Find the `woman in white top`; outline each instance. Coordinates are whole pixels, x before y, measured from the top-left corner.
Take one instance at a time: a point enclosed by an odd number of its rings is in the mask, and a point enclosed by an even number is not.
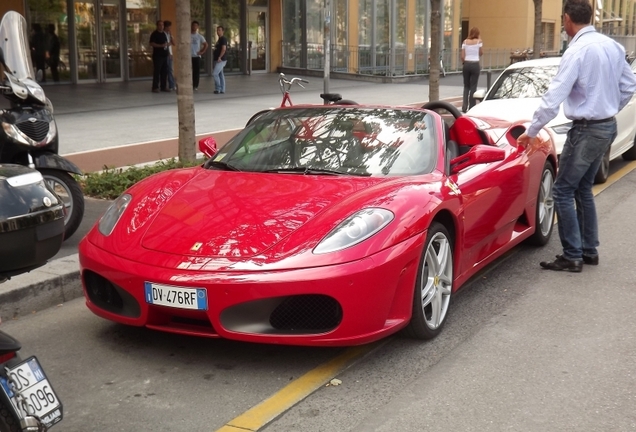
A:
[[[481,68],[480,67],[480,58],[483,54],[482,41],[480,38],[480,30],[476,27],[471,27],[468,38],[463,42],[462,47],[461,56],[463,64],[463,68],[464,88],[462,110],[464,113],[475,105],[475,100],[473,97],[474,92],[476,91]]]

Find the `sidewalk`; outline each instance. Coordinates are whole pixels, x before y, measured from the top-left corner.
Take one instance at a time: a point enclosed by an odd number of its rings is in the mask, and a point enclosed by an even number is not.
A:
[[[128,164],[146,162],[176,156],[178,131],[177,93],[151,93],[149,81],[135,81],[118,83],[46,86],[44,90],[55,106],[55,115],[60,135],[60,153],[68,157],[86,171],[100,170],[104,165],[119,166],[122,162],[121,151],[113,152],[114,147],[130,146],[125,151]],[[220,95],[213,94],[213,81],[211,77],[203,77],[198,91],[194,95],[195,102],[196,132],[198,136],[214,134],[220,143],[228,139],[256,112],[262,109],[279,106],[282,96],[279,87],[277,74],[257,74],[250,76],[227,76],[227,93]],[[329,91],[339,93],[362,104],[405,105],[427,102],[428,98],[428,81],[423,78],[418,82],[399,84],[384,84],[345,80],[330,80]],[[318,95],[324,91],[324,82],[322,78],[306,77],[309,82],[304,88],[294,87],[291,96],[294,103],[322,103]],[[458,75],[441,78],[440,98],[456,97],[462,94],[462,78]],[[233,130],[228,136],[221,131]]]
[[[60,153],[75,162],[85,171],[99,170],[104,166],[123,166],[177,156],[178,129],[177,93],[151,93],[149,80],[117,83],[70,85],[46,85],[44,90],[53,103],[60,137]],[[249,76],[227,76],[227,94],[214,95],[212,77],[202,77],[198,92],[194,94],[197,135],[214,135],[220,142],[232,136],[256,112],[262,109],[279,106],[282,98],[278,83],[278,74],[257,74]],[[27,274],[17,276],[0,286],[0,316],[4,319],[16,317],[62,303],[82,295],[77,253],[59,255],[46,265]],[[345,80],[329,80],[329,91],[364,104],[402,105],[423,104],[428,100],[428,81],[423,78],[417,82],[401,84],[387,84]],[[294,87],[291,95],[294,103],[322,103],[319,94],[323,92],[324,82],[322,78],[306,77],[309,82],[304,88]],[[440,99],[460,96],[462,92],[462,79],[458,74],[440,79]],[[67,242],[77,242],[81,237],[79,232]],[[101,214],[103,204],[92,213]],[[87,201],[87,215],[90,206],[95,204]],[[85,215],[86,223],[94,223]]]

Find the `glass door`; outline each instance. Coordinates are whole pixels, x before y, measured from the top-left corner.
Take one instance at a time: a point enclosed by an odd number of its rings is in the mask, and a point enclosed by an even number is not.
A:
[[[87,2],[76,0],[74,4],[76,20],[76,48],[78,75],[78,80],[104,82],[108,80],[122,80],[122,59],[120,23],[120,8],[118,0],[99,0]]]
[[[251,48],[250,52],[251,58],[251,72],[268,72],[268,47],[267,8],[257,7],[248,7],[248,44],[251,43]]]
[[[121,44],[120,25],[120,6],[118,0],[104,0],[100,7],[101,14],[100,19],[100,27],[101,57],[100,61],[101,69],[101,80],[104,81],[112,79],[116,80],[122,78]]]

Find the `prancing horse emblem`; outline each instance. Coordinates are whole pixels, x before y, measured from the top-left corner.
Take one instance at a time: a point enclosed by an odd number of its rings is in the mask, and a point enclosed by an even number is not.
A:
[[[203,243],[199,242],[197,242],[192,246],[191,251],[197,251],[202,247]]]

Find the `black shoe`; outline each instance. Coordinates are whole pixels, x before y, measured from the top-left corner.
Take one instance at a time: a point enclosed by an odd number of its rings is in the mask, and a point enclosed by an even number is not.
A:
[[[215,90],[214,91],[213,93],[215,94],[219,94],[219,91]]]
[[[573,272],[581,272],[583,267],[583,260],[570,260],[565,258],[561,255],[557,255],[555,260],[551,262],[541,262],[540,266],[545,269],[559,271],[563,270]]]
[[[582,257],[583,261],[584,264],[591,265],[598,265],[599,263],[599,257],[598,255],[594,256],[583,255]],[[557,255],[557,258],[561,258],[563,256],[561,255]]]

